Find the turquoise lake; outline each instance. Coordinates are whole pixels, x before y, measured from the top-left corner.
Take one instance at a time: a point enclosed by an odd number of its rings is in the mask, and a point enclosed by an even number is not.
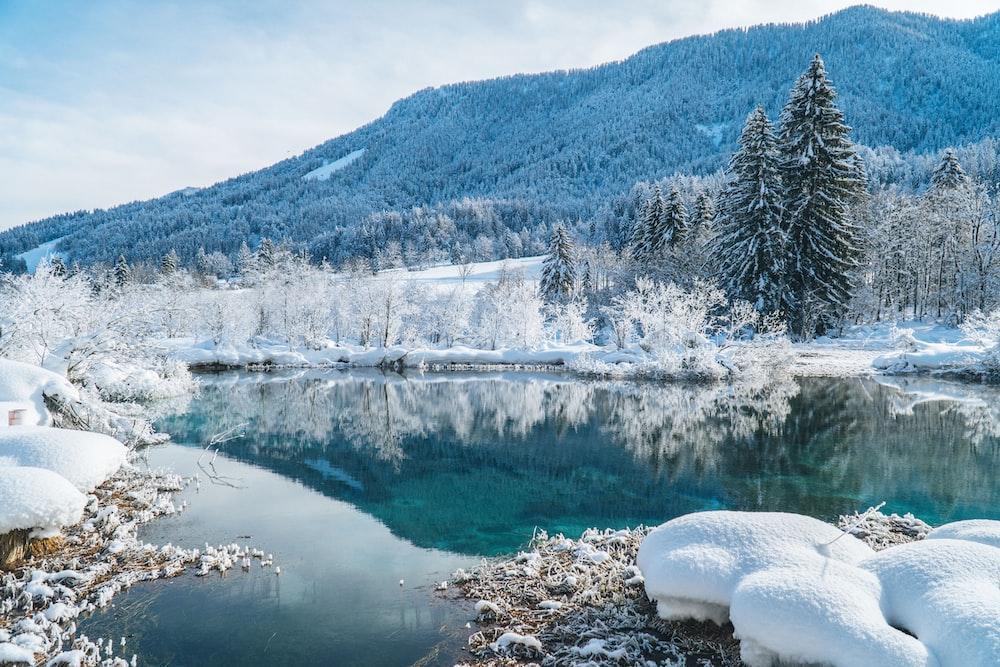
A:
[[[128,649],[148,665],[377,665],[452,664],[461,659],[470,605],[432,590],[456,568],[474,566],[483,557],[517,552],[538,528],[575,536],[588,527],[619,527],[658,523],[687,512],[714,508],[796,511],[827,520],[886,501],[885,511],[910,512],[933,524],[965,518],[1000,518],[1000,395],[996,390],[959,384],[858,379],[800,379],[759,386],[644,384],[581,381],[561,374],[497,373],[390,375],[373,372],[302,371],[261,374],[230,373],[205,375],[197,397],[164,407],[159,427],[173,436],[173,443],[147,451],[148,464],[200,478],[181,495],[190,507],[145,529],[144,540],[188,546],[242,542],[272,553],[283,574],[261,569],[142,585],[116,598],[115,606],[79,623],[90,637],[128,635]],[[201,450],[212,435],[236,427],[242,435],[224,443],[212,470]]]

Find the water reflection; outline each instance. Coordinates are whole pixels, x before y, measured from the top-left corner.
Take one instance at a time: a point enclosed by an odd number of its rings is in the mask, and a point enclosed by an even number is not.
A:
[[[576,381],[560,375],[528,374],[425,375],[407,378],[376,373],[301,372],[296,374],[211,376],[187,412],[164,418],[163,425],[181,443],[200,444],[214,433],[246,421],[247,435],[222,446],[229,456],[276,471],[331,496],[347,500],[414,544],[469,554],[508,553],[523,544],[536,526],[573,533],[588,527],[658,522],[688,511],[719,507],[799,511],[826,518],[887,499],[893,511],[911,511],[931,521],[998,514],[998,419],[995,396],[956,384],[950,397],[941,385],[888,386],[869,380],[812,379],[751,386],[638,384]]]

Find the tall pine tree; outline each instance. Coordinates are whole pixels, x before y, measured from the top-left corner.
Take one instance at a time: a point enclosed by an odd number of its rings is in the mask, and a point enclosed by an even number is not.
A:
[[[657,227],[653,246],[655,255],[659,258],[666,251],[674,249],[685,240],[687,232],[688,212],[676,187],[672,187],[662,206],[661,216]]]
[[[544,261],[539,286],[540,295],[547,301],[562,301],[571,296],[576,284],[576,274],[574,252],[574,247],[567,231],[563,225],[557,224],[553,231],[550,241],[549,253]]]
[[[132,282],[132,273],[131,268],[123,254],[121,254],[116,263],[114,269],[114,277],[115,285],[119,288],[123,288]]]
[[[655,249],[657,236],[662,215],[663,205],[661,193],[658,186],[654,186],[652,192],[642,208],[633,233],[632,242],[632,249],[633,257],[636,261],[645,264],[653,260],[656,254]]]
[[[835,106],[836,92],[827,78],[824,63],[817,53],[806,72],[799,77],[781,114],[780,150],[785,209],[784,223],[789,245],[783,308],[788,316],[792,331],[800,336],[824,330],[846,311],[852,288],[852,272],[857,267],[861,251],[860,230],[851,218],[850,207],[865,195],[865,178],[842,112]]]
[[[161,265],[161,272],[165,275],[170,275],[176,272],[179,268],[180,260],[176,250],[172,249],[162,258]]]
[[[751,302],[758,311],[768,313],[782,308],[782,289],[786,248],[782,219],[780,160],[773,128],[763,108],[758,106],[748,117],[739,139],[739,147],[728,165],[728,183],[720,195],[713,249],[719,268],[721,282],[731,297]]]

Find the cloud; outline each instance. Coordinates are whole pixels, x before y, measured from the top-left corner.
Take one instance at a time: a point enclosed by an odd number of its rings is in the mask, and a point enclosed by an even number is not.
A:
[[[514,73],[589,66],[625,57],[648,45],[691,34],[762,22],[806,20],[850,4],[834,0],[783,2],[744,0],[600,2],[596,0],[515,0],[505,3],[444,1],[438,2],[284,2],[280,0],[152,3],[125,0],[97,3],[66,2],[0,4],[0,192],[0,228],[67,210],[100,207],[160,195],[188,185],[201,186],[275,162],[380,116],[394,101],[423,87]],[[935,1],[879,2],[883,6],[967,17],[1000,8],[1000,2]]]

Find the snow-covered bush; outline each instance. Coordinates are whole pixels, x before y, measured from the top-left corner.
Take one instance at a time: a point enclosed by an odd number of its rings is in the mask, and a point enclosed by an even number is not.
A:
[[[474,344],[489,349],[504,347],[526,347],[542,341],[544,319],[542,313],[544,303],[537,294],[534,286],[526,282],[523,275],[516,271],[503,271],[498,282],[486,285],[476,294],[472,317],[470,336]]]
[[[581,301],[573,301],[565,303],[554,303],[546,308],[546,334],[551,341],[566,344],[590,341],[594,335],[594,322],[586,317],[586,304]]]

